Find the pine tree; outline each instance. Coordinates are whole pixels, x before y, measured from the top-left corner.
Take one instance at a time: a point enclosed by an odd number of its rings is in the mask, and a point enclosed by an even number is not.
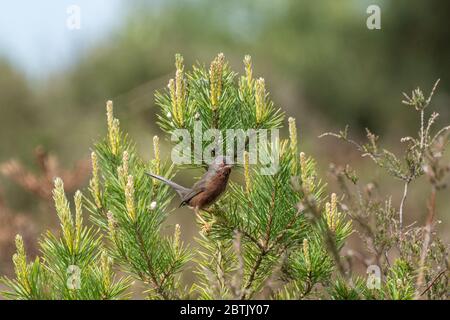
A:
[[[74,198],[75,206],[75,217],[73,217],[68,200],[65,195],[62,179],[56,178],[53,194],[55,205],[61,228],[61,236],[57,236],[50,232],[46,233],[39,242],[41,255],[32,262],[28,264],[23,241],[19,234],[16,238],[17,253],[13,257],[16,279],[12,280],[5,278],[1,279],[11,290],[4,293],[5,297],[16,299],[120,299],[129,296],[126,292],[131,283],[129,277],[117,277],[112,269],[113,261],[108,255],[102,243],[100,235],[96,228],[84,226],[82,214],[82,193],[77,191]]]

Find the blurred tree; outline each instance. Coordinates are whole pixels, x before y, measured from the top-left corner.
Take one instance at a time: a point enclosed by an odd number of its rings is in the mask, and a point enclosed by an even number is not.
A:
[[[1,112],[0,119],[0,136],[1,138],[0,161],[5,159],[10,156],[5,151],[14,150],[23,154],[33,144],[34,136],[30,140],[29,130],[38,123],[38,114],[34,111],[35,106],[33,100],[33,95],[27,83],[26,79],[7,62],[0,59],[0,108]]]
[[[153,103],[152,88],[142,85],[167,74],[170,67],[165,56],[181,51],[186,57],[197,56],[199,60],[210,59],[216,51],[226,51],[232,63],[238,63],[241,54],[256,52],[260,54],[257,63],[263,72],[274,72],[281,80],[273,89],[275,96],[282,96],[287,83],[297,92],[297,97],[290,101],[287,109],[294,112],[306,108],[298,103],[304,101],[318,111],[318,115],[338,121],[338,125],[350,122],[362,128],[368,126],[380,131],[408,125],[410,117],[405,118],[404,124],[390,124],[390,119],[403,110],[390,108],[400,98],[398,93],[418,83],[424,85],[444,76],[450,68],[448,58],[450,48],[447,43],[449,33],[445,14],[450,8],[447,2],[428,3],[405,1],[390,2],[379,0],[369,2],[352,0],[338,2],[329,0],[320,2],[285,0],[275,2],[263,1],[181,1],[175,0],[162,3],[136,0],[132,3],[124,26],[87,55],[68,73],[65,88],[56,87],[63,92],[68,92],[74,103],[84,110],[102,102],[105,96],[115,98],[119,95],[124,101],[115,100],[126,110],[131,109],[144,114]],[[368,30],[366,26],[368,4],[378,4],[381,8],[382,30]],[[424,15],[425,10],[434,14]],[[448,86],[449,81],[442,81]],[[437,109],[442,113],[442,106]]]

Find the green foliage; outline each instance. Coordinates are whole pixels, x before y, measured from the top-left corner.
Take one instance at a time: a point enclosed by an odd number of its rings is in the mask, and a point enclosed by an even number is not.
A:
[[[241,235],[236,233],[233,241],[227,240],[213,240],[201,232],[199,236],[196,240],[200,247],[199,254],[195,261],[197,265],[195,272],[197,280],[193,285],[191,289],[191,293],[196,295],[200,299],[204,300],[217,299],[227,299],[238,298],[242,281],[243,261],[241,249]]]
[[[334,269],[332,258],[328,254],[324,245],[319,236],[315,236],[310,242],[306,237],[303,241],[303,245],[302,250],[298,250],[289,256],[284,266],[283,270],[285,279],[289,284],[280,292],[280,298],[291,299],[302,299],[310,293],[316,283],[321,283],[326,285],[329,280]]]
[[[159,158],[159,146],[155,138],[155,146],[156,158],[149,163],[145,163],[137,156],[133,145],[115,126],[111,106],[108,110],[109,138],[96,144],[92,155],[94,171],[98,171],[102,175],[95,174],[91,183],[91,190],[92,199],[87,199],[93,222],[103,231],[107,233],[110,244],[109,249],[111,256],[128,272],[138,279],[149,285],[147,295],[152,298],[162,298],[167,299],[177,297],[174,292],[180,287],[176,277],[183,266],[189,259],[190,255],[179,239],[179,231],[175,231],[174,237],[165,237],[160,234],[161,226],[168,214],[168,205],[171,199],[168,187],[149,178],[144,172],[149,171],[171,176],[172,167],[161,165]]]
[[[201,121],[202,129],[216,128],[222,130],[223,134],[228,129],[253,129],[264,128],[268,129],[281,127],[283,119],[283,114],[280,109],[275,107],[265,90],[264,79],[253,79],[251,69],[251,61],[248,55],[244,61],[247,65],[246,74],[239,79],[239,84],[236,84],[237,74],[231,70],[229,66],[224,60],[224,55],[220,54],[211,65],[209,71],[203,66],[197,65],[184,76],[183,60],[178,56],[180,60],[176,65],[177,70],[175,79],[171,79],[167,89],[163,92],[156,92],[156,101],[162,111],[159,117],[161,129],[170,134],[177,128],[186,128],[193,132],[195,121]],[[215,84],[209,79],[213,77],[221,77],[220,84]],[[214,86],[220,87],[217,93],[218,97],[214,98]]]
[[[329,277],[333,269],[333,264],[323,247],[322,230],[326,224],[323,220],[316,226],[309,223],[298,204],[305,194],[294,190],[292,184],[309,185],[308,192],[320,203],[324,197],[324,186],[317,177],[312,159],[299,156],[294,118],[289,120],[291,140],[269,143],[260,153],[260,162],[255,165],[249,165],[248,153],[244,153],[244,166],[245,186],[230,182],[229,191],[219,202],[207,211],[202,213],[198,220],[201,225],[202,235],[199,241],[201,248],[197,271],[200,281],[193,286],[192,291],[204,299],[222,297],[245,299],[261,296],[273,277],[282,277],[285,285],[291,283],[302,284],[308,282],[308,292],[296,291],[297,296],[305,296],[315,284]],[[192,133],[194,129],[193,113],[195,121],[200,121],[203,129],[218,128],[224,133],[228,128],[278,128],[283,118],[281,113],[268,98],[263,79],[253,80],[250,56],[244,58],[245,74],[236,86],[234,81],[235,75],[224,61],[224,56],[220,53],[212,63],[208,74],[205,68],[195,67],[193,72],[186,75],[188,80],[184,80],[184,68],[178,55],[176,79],[171,81],[165,94],[157,92],[157,100],[162,112],[159,116],[162,128],[169,134],[178,128],[186,128]],[[310,274],[299,278],[295,277],[300,272],[298,262],[303,254],[303,244],[305,239],[313,242]],[[336,246],[341,246],[343,241],[350,233],[349,225],[344,223],[337,212],[332,212],[336,217]],[[278,169],[274,175],[261,175],[265,160],[278,160]],[[214,77],[223,73],[222,89],[215,88]],[[223,92],[215,97],[215,91]],[[277,154],[279,159],[272,158]]]
[[[13,257],[16,279],[2,278],[8,288],[4,297],[16,299],[116,299],[129,297],[132,277],[143,285],[143,294],[150,299],[173,299],[188,298],[211,299],[301,299],[318,298],[347,299],[406,299],[417,298],[424,279],[428,281],[435,267],[442,266],[445,248],[436,244],[428,251],[427,231],[402,232],[401,224],[388,201],[384,207],[378,202],[365,199],[359,191],[356,201],[346,190],[341,197],[334,193],[327,197],[324,184],[318,176],[314,159],[300,152],[295,119],[288,118],[289,139],[266,141],[256,134],[259,141],[258,163],[252,163],[248,140],[239,148],[238,137],[234,137],[231,146],[243,160],[243,183],[231,182],[225,195],[208,209],[195,211],[200,233],[196,238],[199,248],[195,253],[181,242],[181,226],[174,225],[173,237],[162,233],[167,216],[173,211],[169,207],[173,192],[164,184],[147,176],[146,171],[172,178],[176,168],[161,160],[158,136],[153,138],[154,158],[145,162],[138,154],[134,144],[120,128],[118,119],[114,118],[112,102],[107,101],[107,136],[95,144],[92,153],[92,177],[89,188],[89,196],[82,198],[80,191],[75,194],[75,217],[65,196],[61,179],[55,179],[54,196],[56,211],[61,224],[61,234],[46,233],[40,242],[41,256],[28,265],[22,239],[17,237],[17,254]],[[176,55],[176,73],[167,90],[156,94],[156,99],[161,109],[159,124],[166,133],[171,134],[177,129],[185,128],[193,135],[197,124],[203,129],[217,129],[224,134],[227,129],[279,129],[284,121],[284,114],[270,101],[263,79],[254,80],[250,56],[244,58],[245,75],[239,78],[229,67],[223,55],[219,54],[208,68],[198,65],[186,72],[181,55]],[[369,289],[362,278],[352,276],[350,267],[340,252],[353,230],[353,223],[347,219],[347,215],[366,228],[377,263],[382,266],[386,278],[379,288]],[[411,166],[407,158],[409,182],[428,164],[434,174],[433,186],[437,189],[442,187],[436,158],[426,129],[420,135],[423,146],[410,153],[415,155]],[[195,280],[191,288],[184,287],[181,277],[191,259],[194,263]],[[394,245],[399,248],[400,256],[392,266],[379,260]],[[418,90],[410,101],[422,112],[430,101],[421,99]],[[377,160],[375,138],[369,136],[371,146],[359,147]],[[83,225],[82,200],[89,211],[93,225],[89,227]],[[375,228],[365,223],[365,211],[383,216],[377,218]],[[429,291],[429,295],[442,296],[443,276]],[[356,174],[346,168],[342,174],[355,185],[359,182]],[[277,165],[271,174],[263,174],[268,163]],[[392,164],[392,157],[383,152],[383,159]],[[119,270],[129,276],[118,277],[113,270]],[[348,141],[346,132],[336,135]],[[209,144],[203,141],[202,154]],[[422,271],[415,275],[416,267]],[[198,162],[197,167],[206,165]]]
[[[396,300],[409,300],[413,298],[415,293],[414,280],[414,273],[412,267],[407,263],[400,259],[396,259],[394,266],[390,270],[390,272],[386,280],[386,289],[388,298]]]
[[[364,280],[360,278],[353,279],[353,286],[350,286],[343,278],[337,278],[330,291],[330,298],[334,300],[360,300],[362,297],[361,293],[365,292],[366,288],[366,285]]]
[[[405,137],[400,140],[407,145],[404,154],[399,156],[387,150],[378,147],[378,137],[367,130],[368,143],[360,144],[348,137],[348,128],[338,133],[324,133],[345,141],[356,147],[358,151],[372,159],[376,165],[386,170],[389,175],[404,182],[403,194],[398,209],[395,208],[390,197],[386,200],[377,196],[378,191],[374,183],[362,187],[355,172],[347,165],[344,169],[333,167],[333,173],[342,189],[348,196],[345,204],[348,214],[361,228],[360,235],[373,259],[386,276],[384,284],[376,296],[389,299],[420,299],[426,296],[431,299],[446,299],[445,288],[448,281],[448,249],[434,232],[436,221],[436,200],[438,193],[447,187],[447,178],[450,171],[450,166],[444,162],[444,153],[449,140],[450,125],[445,126],[433,133],[431,132],[439,114],[433,111],[426,121],[426,113],[439,82],[439,79],[433,87],[427,99],[420,88],[414,89],[410,95],[404,94],[404,104],[413,108],[419,114],[419,128],[417,137]],[[414,223],[405,227],[403,223],[408,192],[411,184],[422,176],[426,176],[430,186],[425,227],[418,226]],[[398,251],[398,256],[390,263],[390,251]],[[369,261],[363,255],[363,260]]]
[[[9,291],[4,292],[5,297],[16,299],[110,299],[118,299],[127,297],[126,291],[130,285],[129,278],[117,278],[112,270],[112,260],[107,255],[102,246],[101,237],[94,228],[84,226],[82,216],[81,193],[77,192],[75,196],[76,216],[73,220],[69,204],[64,194],[63,183],[58,177],[55,181],[54,197],[56,209],[61,223],[61,230],[62,236],[57,236],[49,231],[45,234],[40,242],[41,257],[36,258],[34,262],[28,263],[22,238],[17,235],[16,242],[17,252],[13,258],[15,269],[16,279],[1,278],[2,282],[9,287]]]
[[[217,205],[213,207],[210,214],[203,216],[207,226],[206,235],[211,240],[231,244],[234,231],[242,232],[243,272],[243,279],[244,287],[240,293],[240,297],[252,296],[259,291],[264,282],[272,273],[283,253],[301,244],[306,232],[305,219],[300,214],[296,207],[299,198],[298,194],[294,193],[290,185],[292,156],[285,150],[281,152],[280,167],[275,175],[261,175],[256,167],[251,170],[251,185],[247,187],[248,192],[241,186],[234,184],[230,185],[230,192]]]

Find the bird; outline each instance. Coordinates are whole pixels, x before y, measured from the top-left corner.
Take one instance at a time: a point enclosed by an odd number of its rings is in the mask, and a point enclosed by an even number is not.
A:
[[[230,157],[220,155],[215,158],[209,166],[207,171],[200,180],[195,183],[191,188],[184,187],[168,179],[146,171],[146,174],[155,179],[159,180],[168,185],[177,192],[181,199],[180,207],[186,205],[198,214],[198,211],[206,209],[218,200],[218,198],[222,195],[226,188],[233,163]]]

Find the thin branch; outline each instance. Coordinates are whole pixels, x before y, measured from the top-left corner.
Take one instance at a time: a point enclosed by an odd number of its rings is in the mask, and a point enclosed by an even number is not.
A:
[[[303,299],[310,293],[314,286],[314,282],[313,284],[311,277],[311,272],[312,271],[308,272],[307,280],[306,282],[306,286],[303,292],[299,298],[300,299],[298,300]]]
[[[278,181],[276,181],[273,192],[272,193],[271,204],[269,212],[269,218],[266,230],[265,236],[265,240],[260,249],[261,250],[255,263],[252,269],[250,276],[244,289],[242,292],[241,299],[242,300],[246,299],[247,296],[251,296],[255,293],[250,291],[250,289],[255,279],[256,274],[261,264],[264,257],[269,251],[269,247],[270,247],[269,243],[271,230],[272,227],[273,217],[275,206],[275,200],[277,192],[278,186]]]
[[[408,186],[410,182],[410,180],[405,181],[405,182],[403,194],[400,205],[399,212],[399,227],[400,237],[402,237],[403,221],[403,213],[405,202],[407,196],[408,190]]]
[[[427,287],[420,295],[421,296],[422,296],[431,289],[434,284],[439,280],[441,276],[445,274],[448,270],[444,270],[440,272],[432,281]]]
[[[425,140],[424,133],[424,112],[423,108],[420,112],[420,118],[421,122],[420,129],[420,150],[423,150],[424,146],[424,138]]]
[[[448,131],[450,131],[450,126],[445,126],[447,127],[444,127],[438,131],[432,139],[430,143],[431,144],[435,142],[437,138],[445,132]]]
[[[437,79],[437,80],[433,86],[433,87],[429,95],[429,96],[426,101],[426,104],[424,108],[428,107],[429,103],[430,105],[431,100],[434,95],[435,91],[436,90],[438,85],[440,81],[440,79]]]
[[[251,284],[252,285],[256,275],[256,273],[260,266],[264,257],[267,253],[268,252],[262,251],[258,256],[258,257],[253,267],[248,281],[242,293],[240,299],[244,301],[247,297],[252,295],[252,292],[248,292],[250,291]]]
[[[416,287],[416,293],[415,298],[418,299],[420,298],[421,294],[419,294],[419,291],[422,286],[424,282],[425,270],[425,265],[427,253],[431,238],[432,224],[434,219],[435,213],[436,191],[435,187],[433,185],[428,206],[428,215],[426,225],[424,229],[424,237],[419,266],[419,274],[417,278]]]
[[[256,245],[257,245],[260,250],[264,249],[263,248],[261,244],[255,237],[245,230],[238,226],[230,222],[230,220],[229,220],[221,209],[217,207],[215,207],[213,213],[203,209],[203,211],[210,212],[209,213],[214,215],[220,219],[218,222],[222,222],[223,227],[225,227],[231,231],[234,232],[236,231],[240,233],[245,237],[247,238]]]
[[[330,132],[326,132],[318,136],[318,138],[322,138],[328,136],[332,136],[345,141],[350,144],[354,145],[357,149],[357,150],[361,152],[365,152],[364,147],[355,141],[351,139],[348,139],[342,132],[338,134],[336,133]],[[347,131],[347,128],[346,129]],[[346,131],[345,132],[346,134]]]
[[[300,215],[302,211],[299,207],[297,211],[285,227],[283,231],[277,236],[269,247],[268,250],[270,250],[275,246],[276,246],[292,227],[297,220]]]
[[[154,272],[152,265],[151,260],[145,247],[145,243],[143,239],[142,235],[137,224],[136,223],[135,228],[136,234],[138,242],[138,244],[146,262],[148,270],[148,272],[152,281],[151,281],[156,289],[157,293],[162,297],[167,300],[170,299],[170,295],[166,292],[165,291],[161,284],[159,283],[157,275]]]

